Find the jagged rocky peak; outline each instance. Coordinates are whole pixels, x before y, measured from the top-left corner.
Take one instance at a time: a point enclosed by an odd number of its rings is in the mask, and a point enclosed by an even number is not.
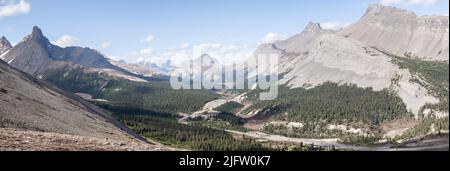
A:
[[[448,61],[448,33],[448,26],[449,20],[448,16],[418,16],[413,12],[401,9],[395,7],[385,6],[381,4],[372,4],[368,9],[363,17],[357,22],[337,33],[338,35],[357,40],[378,48],[403,57],[406,54],[423,59],[430,60]]]
[[[324,30],[321,26],[320,23],[313,22],[309,22],[307,26],[306,26],[304,31],[307,32],[314,32],[312,33],[320,32]]]
[[[0,55],[1,55],[12,48],[12,46],[8,40],[4,37],[2,36],[0,39]]]
[[[415,13],[405,10],[401,9],[391,6],[386,6],[382,4],[378,3],[373,4],[369,5],[368,10],[367,8],[366,14],[372,13],[375,14],[377,13],[380,14],[391,12],[397,12],[404,13],[413,14]]]
[[[3,36],[0,38],[0,46],[11,46],[10,42]]]
[[[9,48],[7,49],[12,48],[12,46],[10,42],[3,36],[0,38],[0,49],[5,48]]]
[[[35,26],[34,25],[32,33],[29,36],[25,37],[24,41],[37,41],[41,43],[48,44],[50,44],[50,41],[44,36],[42,31],[39,27]]]
[[[12,48],[12,46],[10,42],[3,36],[0,38],[0,48]]]
[[[32,35],[35,36],[43,36],[42,30],[38,27],[36,26],[33,27]]]
[[[376,3],[378,4],[373,4],[369,6],[363,18],[370,19],[384,20],[389,19],[403,19],[407,18],[414,19],[418,16],[413,12],[409,11],[390,6],[386,6],[382,4]]]
[[[2,56],[2,60],[10,62],[10,65],[27,73],[33,75],[45,73],[48,68],[52,67],[53,62],[71,62],[84,67],[100,69],[111,69],[125,72],[124,70],[111,64],[106,58],[106,57],[96,50],[88,48],[76,47],[77,46],[63,48],[52,44],[45,36],[40,28],[36,26],[34,26],[31,34],[25,37],[22,42],[13,47],[9,52]]]
[[[397,8],[389,6],[385,6],[385,5],[378,3],[373,4],[369,5],[369,6],[366,12],[367,14],[370,13],[377,13],[391,11],[401,11],[408,12],[405,10],[397,9]]]

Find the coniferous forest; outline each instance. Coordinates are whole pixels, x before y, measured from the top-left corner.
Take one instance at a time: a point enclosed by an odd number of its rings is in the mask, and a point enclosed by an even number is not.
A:
[[[222,130],[198,125],[187,125],[178,123],[176,116],[158,115],[152,115],[148,113],[144,115],[125,113],[116,113],[116,116],[126,125],[136,132],[146,137],[164,144],[179,148],[188,149],[207,151],[252,151],[271,150],[271,148],[264,146],[252,139],[244,137],[236,137]]]
[[[267,115],[274,115],[275,120],[281,120],[302,122],[306,123],[320,121],[325,121],[329,123],[356,122],[361,122],[372,125],[377,125],[384,121],[412,115],[407,110],[401,99],[388,90],[379,91],[375,91],[370,88],[360,88],[354,85],[340,85],[333,83],[326,83],[322,85],[308,90],[302,88],[292,89],[282,86],[280,87],[279,96],[276,100],[270,101],[260,101],[245,111],[249,112],[253,110],[260,109]],[[250,99],[257,97],[259,91],[253,91],[248,95]]]

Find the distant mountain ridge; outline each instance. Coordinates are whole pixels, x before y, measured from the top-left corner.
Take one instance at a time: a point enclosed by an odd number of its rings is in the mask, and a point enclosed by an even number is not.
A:
[[[160,74],[160,73],[141,64],[131,64],[124,61],[117,61],[110,59],[110,63],[114,65],[122,68],[127,70],[128,71],[138,75],[146,76],[147,77],[151,77]]]
[[[159,65],[158,64],[146,61],[142,61],[138,63],[129,63],[123,60],[117,60],[109,59],[109,62],[114,65],[118,67],[122,68],[132,73],[146,77],[153,77],[168,76],[171,72],[172,71],[176,69],[177,67],[172,64],[170,60],[168,60],[165,62]]]
[[[155,63],[143,61],[137,64],[144,66],[153,71],[158,73],[166,75],[176,68],[177,67],[173,65],[170,60],[167,60],[167,61],[159,65]]]

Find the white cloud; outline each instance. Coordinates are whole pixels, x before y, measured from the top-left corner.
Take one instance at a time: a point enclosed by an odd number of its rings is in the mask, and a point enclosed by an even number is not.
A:
[[[440,0],[381,0],[381,3],[387,5],[418,5],[429,6],[434,5]]]
[[[68,35],[63,35],[62,37],[55,41],[52,41],[53,44],[63,47],[74,46],[75,44],[78,40],[78,39],[72,36]]]
[[[230,44],[226,45],[218,43],[207,43],[192,45],[188,43],[183,43],[177,48],[171,48],[166,50],[161,53],[155,53],[154,49],[148,48],[143,49],[133,52],[126,54],[122,59],[128,62],[135,63],[144,61],[154,63],[160,65],[167,62],[169,59],[175,66],[186,66],[190,60],[195,59],[199,57],[204,54],[207,54],[213,57],[223,64],[227,65],[230,64],[239,62],[246,59],[252,55],[259,43],[251,44],[253,45],[245,44]],[[262,41],[265,42],[271,42],[287,38],[276,33],[271,32],[266,35]],[[154,37],[150,35],[143,38],[140,42],[153,42]]]
[[[190,46],[190,44],[188,43],[184,43],[179,47],[182,49],[188,49]]]
[[[144,48],[137,51],[134,51],[127,54],[120,58],[120,60],[123,60],[130,63],[136,63],[144,61],[149,61],[149,59],[151,59],[155,56],[154,51],[154,49],[150,47],[146,48]]]
[[[149,44],[153,42],[155,38],[154,37],[154,36],[150,34],[151,35],[144,36],[146,37],[141,38],[140,42],[142,43],[146,43]]]
[[[272,32],[268,33],[262,40],[262,43],[273,43],[280,40],[286,39],[286,37],[274,32]]]
[[[348,26],[352,23],[348,22],[325,22],[320,24],[323,29],[338,30],[339,30]]]
[[[152,55],[154,51],[153,48],[144,48],[146,49],[141,49],[139,52],[139,54],[143,56],[147,56]]]
[[[5,17],[14,16],[22,14],[28,14],[31,10],[31,5],[25,0],[19,0],[21,1],[13,0],[0,0],[0,19]]]
[[[146,61],[146,58],[142,57],[138,57],[136,61],[138,63],[140,63]]]
[[[111,43],[109,42],[105,42],[101,44],[101,48],[104,49],[105,49],[111,46]]]
[[[192,57],[191,53],[186,50],[181,50],[179,51],[171,51],[161,54],[161,57],[149,59],[149,61],[155,63],[160,64],[164,63],[169,60],[175,65],[177,66],[181,66],[187,63]]]
[[[184,50],[180,44],[180,48],[176,48],[170,49],[160,54],[155,54],[155,51],[151,48],[142,49],[136,52],[130,53],[123,58],[125,61],[133,63],[145,61],[153,63],[160,65],[167,62],[169,60],[176,66],[186,66],[190,60],[195,59],[199,57],[203,54],[208,54],[218,60],[224,64],[228,64],[232,62],[236,62],[240,60],[246,59],[254,50],[257,46],[241,45],[224,45],[217,43],[203,43],[205,44],[191,45],[183,44]]]
[[[230,64],[244,60],[253,53],[256,48],[256,45],[251,46],[251,45],[232,44],[226,45],[221,44],[217,43],[206,43],[198,45],[192,47],[191,57],[194,59],[199,57],[204,54],[207,54],[213,57],[223,64],[227,65]]]

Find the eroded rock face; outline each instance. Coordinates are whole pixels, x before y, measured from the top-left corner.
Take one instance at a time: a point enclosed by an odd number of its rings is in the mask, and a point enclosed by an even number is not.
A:
[[[405,54],[423,59],[430,60],[449,61],[449,16],[418,16],[412,12],[382,5],[380,4],[376,4],[370,6],[365,15],[356,23],[346,28],[338,33],[339,35],[361,41],[394,54],[404,56]]]

